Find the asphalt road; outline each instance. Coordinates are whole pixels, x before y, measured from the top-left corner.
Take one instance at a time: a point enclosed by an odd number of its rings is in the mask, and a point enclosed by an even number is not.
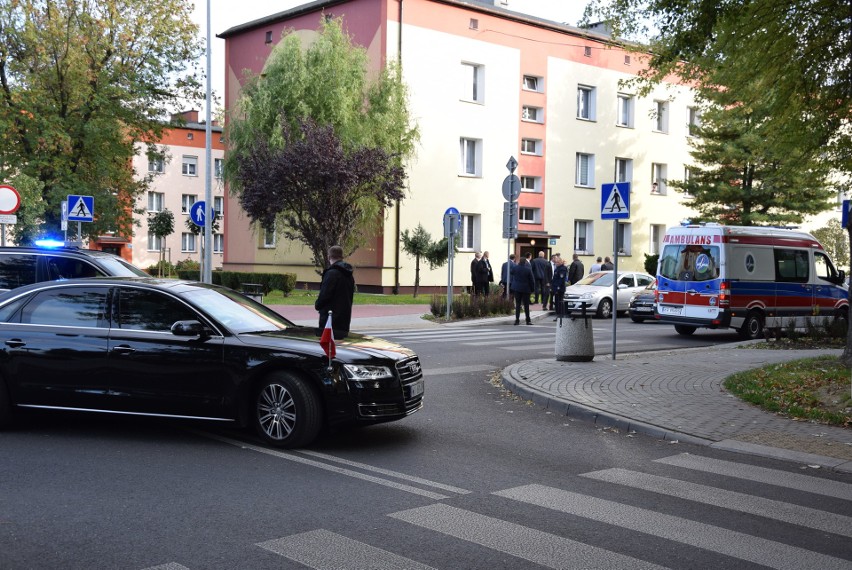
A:
[[[268,449],[247,433],[189,422],[34,414],[0,435],[0,568],[122,568],[133,569],[432,568],[455,569],[581,568],[849,568],[852,563],[852,478],[783,462],[738,455],[606,430],[554,415],[506,394],[491,381],[504,364],[548,349],[545,331],[553,333],[551,321],[530,327],[465,327],[455,330],[386,332],[418,351],[423,360],[427,383],[426,407],[404,421],[328,435],[308,450],[286,452]],[[669,342],[694,342],[705,335],[651,339],[658,325],[624,325],[623,347]],[[596,339],[611,340],[595,321]]]

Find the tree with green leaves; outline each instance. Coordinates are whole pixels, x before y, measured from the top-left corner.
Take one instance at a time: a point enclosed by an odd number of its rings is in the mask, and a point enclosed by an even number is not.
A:
[[[779,131],[769,115],[771,106],[765,103],[773,95],[773,87],[767,86],[766,95],[745,99],[739,92],[714,86],[699,88],[699,93],[706,102],[701,117],[701,124],[694,127],[691,154],[696,164],[690,166],[690,177],[684,181],[669,181],[671,186],[691,196],[690,207],[698,212],[693,222],[720,222],[732,225],[794,225],[802,223],[806,216],[820,213],[831,207],[835,192],[827,182],[828,168],[809,144],[802,144],[809,135],[805,126],[794,130],[785,127]],[[717,71],[711,75],[721,79],[727,72]]]
[[[305,49],[299,34],[288,31],[267,59],[263,73],[248,80],[226,126],[230,146],[224,162],[224,177],[253,223],[266,229],[276,228],[286,238],[301,241],[311,250],[316,267],[326,267],[328,246],[339,243],[349,255],[382,227],[383,210],[404,198],[404,162],[412,155],[417,136],[408,111],[407,92],[399,67],[391,62],[376,73],[370,70],[366,49],[355,45],[344,31],[341,18],[321,18],[317,38]],[[269,175],[257,158],[259,152],[277,164],[275,176]],[[307,153],[301,157],[288,148],[298,145]],[[287,154],[297,161],[287,166],[280,158]],[[325,148],[310,137],[319,137],[332,146]]]
[[[160,243],[168,236],[174,232],[174,217],[171,211],[166,208],[161,211],[149,214],[148,225],[149,232],[157,238]],[[163,268],[165,260],[165,249],[160,246],[160,258],[158,264],[158,276],[163,277]]]
[[[401,235],[402,247],[404,251],[415,258],[415,279],[413,296],[417,297],[420,281],[420,262],[422,258],[429,263],[430,269],[435,269],[442,266],[447,262],[449,253],[448,248],[448,239],[445,237],[440,240],[433,242],[430,234],[419,223],[411,234],[407,229]]]
[[[673,74],[688,82],[709,86],[715,84],[738,95],[743,101],[753,101],[762,95],[766,119],[775,133],[784,133],[785,138],[793,139],[798,128],[808,133],[798,145],[804,155],[814,151],[837,173],[852,175],[852,150],[849,127],[852,84],[852,0],[617,0],[593,0],[587,5],[585,21],[605,21],[615,37],[636,41],[623,46],[647,54],[648,69],[640,74],[640,84],[646,91]],[[726,70],[723,82],[711,75],[715,70]]]
[[[812,235],[820,241],[826,251],[837,265],[841,267],[849,268],[850,258],[850,254],[849,241],[846,230],[842,228],[838,219],[832,218],[827,223],[825,227],[813,231]]]
[[[203,93],[196,65],[204,49],[191,18],[192,4],[189,0],[20,0],[0,3],[0,179],[23,175],[37,181],[41,192],[41,211],[19,213],[21,236],[60,234],[61,202],[71,194],[94,196],[95,222],[82,225],[89,238],[111,231],[129,237],[132,233],[135,199],[145,188],[146,180],[136,180],[130,163],[135,154],[134,141],[155,142],[163,132],[168,109],[185,106],[185,98],[199,101]]]
[[[4,174],[0,171],[0,178],[5,178],[6,183],[15,188],[21,198],[21,205],[15,214],[17,218],[16,224],[10,226],[12,241],[17,245],[31,245],[39,237],[37,232],[38,224],[44,213],[45,204],[43,198],[42,191],[43,185],[37,180],[24,174],[9,176],[8,172]]]

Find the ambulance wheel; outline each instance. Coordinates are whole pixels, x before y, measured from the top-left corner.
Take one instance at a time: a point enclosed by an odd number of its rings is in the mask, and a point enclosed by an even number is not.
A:
[[[686,336],[692,335],[696,331],[696,327],[684,325],[675,325],[675,329],[678,334]]]
[[[743,325],[738,331],[741,338],[748,340],[762,339],[764,336],[764,319],[763,314],[758,311],[750,311],[747,316]]]

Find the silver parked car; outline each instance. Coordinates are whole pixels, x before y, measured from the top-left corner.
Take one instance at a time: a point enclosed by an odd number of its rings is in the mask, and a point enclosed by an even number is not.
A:
[[[602,318],[608,318],[612,316],[613,304],[613,287],[614,271],[602,271],[590,274],[575,284],[567,287],[564,297],[566,313],[576,309],[580,311],[582,302],[587,303],[587,311],[591,312]],[[617,298],[616,311],[623,312],[628,310],[630,300],[634,294],[642,290],[654,281],[654,277],[648,274],[639,272],[619,271],[617,275]]]

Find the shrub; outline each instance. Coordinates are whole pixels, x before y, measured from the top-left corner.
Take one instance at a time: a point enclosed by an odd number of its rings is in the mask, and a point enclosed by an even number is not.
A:
[[[463,319],[507,315],[512,314],[514,308],[513,301],[506,299],[499,295],[493,294],[486,296],[472,296],[466,293],[454,296],[451,311],[451,319]],[[433,294],[430,303],[430,313],[437,318],[445,318],[447,313],[447,295]]]

